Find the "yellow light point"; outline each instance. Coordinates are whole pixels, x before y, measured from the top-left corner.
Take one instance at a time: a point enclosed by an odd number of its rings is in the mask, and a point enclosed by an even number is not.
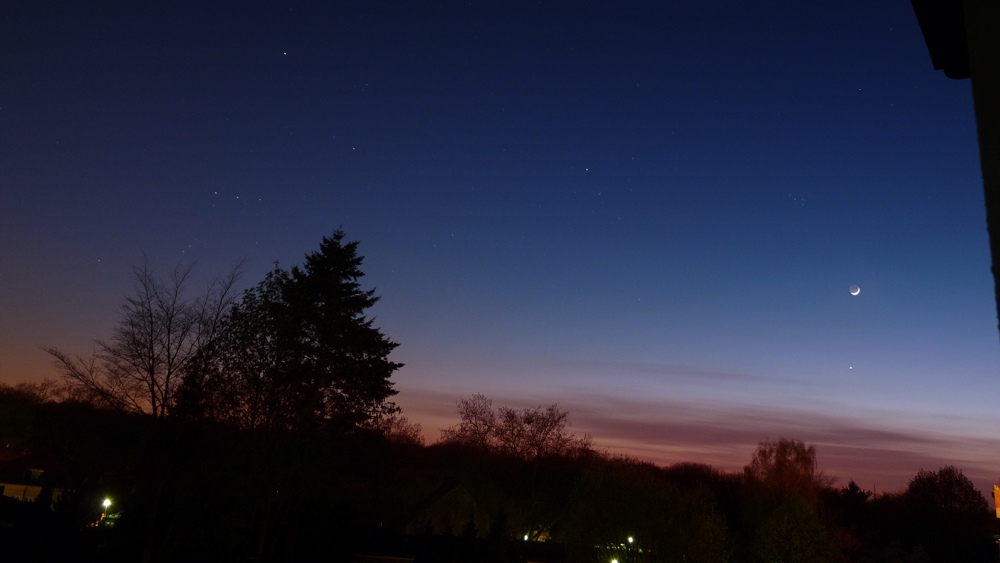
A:
[[[629,536],[631,537],[628,537],[628,543],[633,543],[633,537]]]
[[[105,498],[102,504],[102,505],[106,510],[112,504],[110,500],[111,499]]]

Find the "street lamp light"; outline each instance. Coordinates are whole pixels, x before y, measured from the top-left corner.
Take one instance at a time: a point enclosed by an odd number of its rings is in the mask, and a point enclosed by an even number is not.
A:
[[[100,518],[98,522],[93,525],[97,526],[103,524],[105,519],[108,508],[113,504],[109,498],[105,498],[102,503],[103,510]]]

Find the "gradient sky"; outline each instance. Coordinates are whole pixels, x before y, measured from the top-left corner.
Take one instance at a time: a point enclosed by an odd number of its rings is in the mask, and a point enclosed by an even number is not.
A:
[[[590,432],[599,446],[662,463],[699,460],[732,471],[746,463],[759,440],[789,437],[817,445],[820,467],[844,483],[853,476],[864,488],[899,490],[917,471],[954,463],[986,491],[1000,473],[1000,356],[970,84],[934,71],[909,1],[722,2],[247,2],[94,3],[8,2],[0,20],[0,376],[7,383],[56,376],[41,346],[83,353],[111,333],[118,305],[130,288],[129,268],[144,258],[164,273],[180,261],[195,261],[200,282],[246,258],[244,286],[256,284],[276,260],[290,268],[337,227],[361,242],[366,286],[378,288],[377,325],[398,343],[397,402],[433,441],[455,418],[455,401],[478,392],[515,407],[560,402],[579,432]]]

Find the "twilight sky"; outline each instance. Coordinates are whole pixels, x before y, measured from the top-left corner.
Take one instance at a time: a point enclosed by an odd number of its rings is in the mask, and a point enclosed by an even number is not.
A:
[[[247,258],[244,286],[256,284],[276,260],[290,268],[339,226],[361,243],[365,286],[378,288],[377,325],[400,345],[392,359],[406,363],[395,379],[404,414],[423,425],[430,441],[455,420],[455,401],[478,392],[515,407],[558,402],[601,447],[662,463],[696,460],[733,471],[747,462],[757,441],[785,436],[817,445],[820,467],[844,483],[853,476],[864,488],[900,489],[917,471],[954,463],[985,490],[1000,472],[1000,358],[970,84],[934,71],[909,1],[777,2],[751,10],[747,2],[354,2],[142,3],[15,2],[5,4],[0,24],[0,380],[10,383],[56,376],[40,346],[87,354],[93,338],[109,337],[121,299],[130,290],[129,267],[144,258],[164,273],[180,261],[195,261],[200,282]]]

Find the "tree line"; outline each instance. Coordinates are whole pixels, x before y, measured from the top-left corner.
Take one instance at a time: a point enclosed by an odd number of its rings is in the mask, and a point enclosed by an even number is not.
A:
[[[0,386],[0,438],[17,449],[46,449],[76,465],[80,477],[53,511],[0,497],[0,541],[19,560],[139,561],[356,561],[364,555],[428,561],[565,562],[841,563],[995,562],[997,525],[982,494],[953,466],[917,473],[902,492],[873,494],[852,482],[837,488],[817,470],[816,448],[788,438],[761,442],[741,472],[723,472],[706,465],[685,463],[661,466],[596,450],[586,438],[571,433],[567,413],[554,405],[516,409],[494,405],[481,395],[459,402],[460,422],[443,433],[443,439],[429,446],[366,427],[347,433],[332,427],[304,429],[239,428],[222,422],[124,413],[70,400],[54,401],[42,385]],[[503,412],[516,414],[522,427],[512,435],[531,435],[539,413],[555,413],[556,423],[543,422],[547,437],[528,447],[510,448],[510,422],[491,424]],[[113,528],[94,528],[102,498],[113,498]]]
[[[123,305],[113,335],[88,356],[74,356],[49,348],[63,380],[0,386],[0,439],[8,446],[2,459],[14,459],[14,451],[48,451],[72,468],[62,486],[69,492],[55,504],[50,482],[33,507],[0,496],[0,544],[20,560],[137,561],[355,561],[364,556],[432,561],[547,562],[862,563],[993,562],[997,556],[991,535],[1000,533],[983,497],[959,470],[950,466],[918,473],[901,493],[874,494],[852,483],[838,488],[818,471],[816,448],[794,440],[762,441],[742,472],[729,473],[691,462],[662,466],[597,450],[590,437],[571,432],[569,413],[554,404],[512,409],[479,394],[457,402],[458,423],[442,432],[439,442],[425,446],[420,427],[407,421],[393,402],[392,374],[402,366],[388,359],[396,345],[365,314],[378,300],[374,289],[364,290],[358,245],[338,230],[299,266],[273,269],[260,283],[238,294],[239,267],[189,295],[191,268],[178,268],[161,280],[147,264],[134,269],[135,288]],[[104,497],[115,499],[113,515],[94,509]]]

